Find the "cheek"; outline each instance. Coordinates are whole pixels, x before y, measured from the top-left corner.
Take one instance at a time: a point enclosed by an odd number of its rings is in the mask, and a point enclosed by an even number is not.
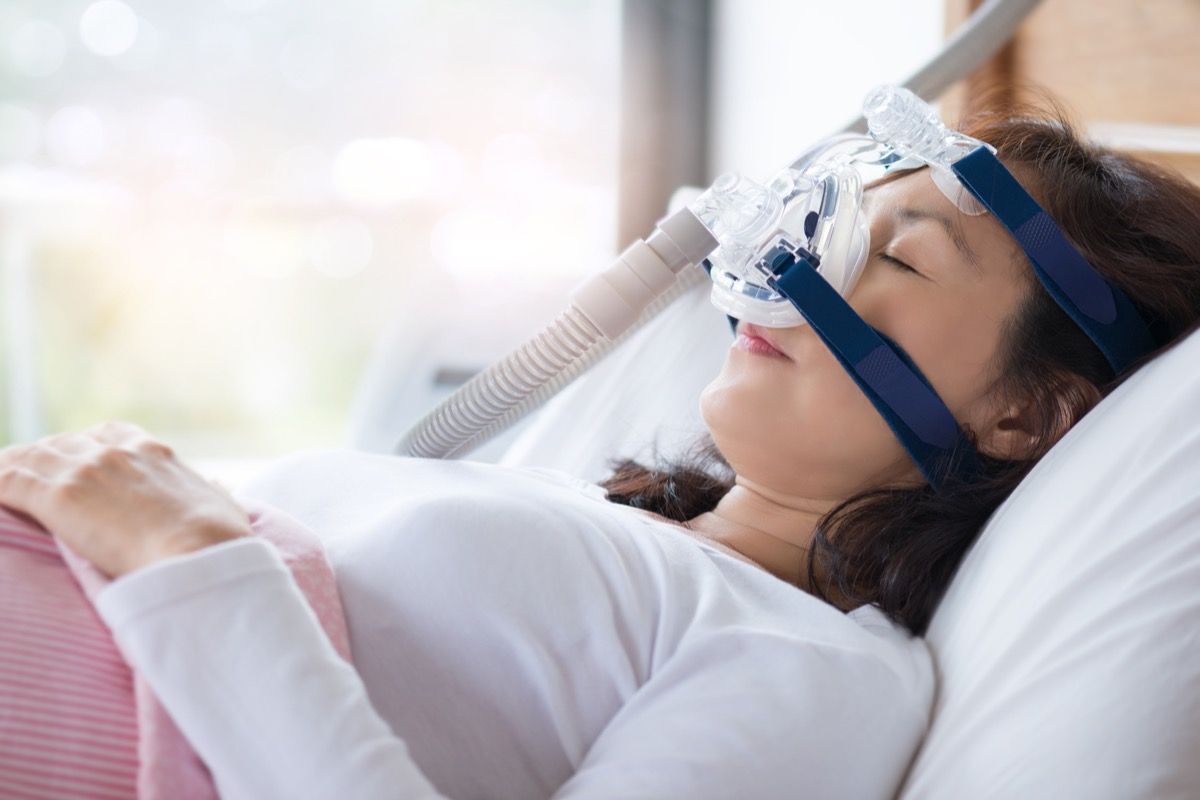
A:
[[[965,296],[955,302],[939,304],[935,307],[914,310],[914,315],[896,323],[898,341],[904,343],[909,353],[960,422],[968,422],[969,409],[984,393],[990,384],[993,357],[999,346],[1003,320],[999,309],[1006,307],[1007,299],[994,294],[989,299]]]

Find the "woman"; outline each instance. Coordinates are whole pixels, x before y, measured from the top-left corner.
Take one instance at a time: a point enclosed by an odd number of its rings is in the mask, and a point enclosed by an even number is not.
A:
[[[721,372],[699,398],[710,435],[706,457],[730,472],[712,476],[703,462],[648,469],[626,461],[599,487],[546,471],[329,453],[295,459],[266,497],[293,492],[286,508],[326,537],[350,627],[357,673],[335,657],[270,548],[251,538],[239,504],[177,461],[168,448],[132,426],[113,424],[0,452],[0,503],[30,514],[117,580],[101,597],[100,612],[211,769],[222,794],[231,797],[661,797],[888,796],[895,791],[926,724],[934,687],[931,663],[918,639],[961,558],[989,514],[1058,438],[1122,379],[1038,285],[1023,254],[994,218],[962,216],[922,169],[880,182],[867,192],[871,255],[850,300],[857,313],[908,351],[973,440],[985,467],[981,480],[934,495],[879,416],[808,326],[765,330],[743,325]],[[1176,340],[1200,318],[1200,190],[1153,168],[1082,143],[1059,121],[988,118],[965,131],[989,143],[1102,274],[1132,297],[1163,347]]]

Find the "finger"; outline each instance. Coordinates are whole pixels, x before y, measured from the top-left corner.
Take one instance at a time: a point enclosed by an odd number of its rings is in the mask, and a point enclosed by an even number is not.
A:
[[[0,505],[40,524],[33,513],[48,488],[47,479],[25,466],[19,464],[0,468]]]
[[[48,478],[62,468],[59,460],[62,456],[47,449],[42,441],[29,444],[14,445],[0,451],[0,470],[19,467],[32,472],[42,478]]]
[[[131,445],[139,440],[149,437],[149,433],[139,426],[125,421],[117,420],[109,420],[94,425],[84,430],[83,434],[101,443],[115,445]]]
[[[96,440],[79,433],[60,433],[42,438],[34,442],[16,444],[0,449],[0,466],[18,463],[30,463],[30,458],[39,457],[46,451],[63,455],[91,454],[97,446]]]
[[[132,443],[133,448],[143,453],[158,457],[171,458],[175,458],[175,452],[171,446],[156,438],[148,435]]]
[[[169,445],[154,437],[144,429],[132,423],[117,420],[100,423],[89,428],[81,433],[92,441],[105,446],[116,447],[154,456],[168,458],[174,457],[174,451]]]
[[[96,440],[79,432],[66,432],[50,436],[43,439],[39,443],[63,455],[80,456],[91,456],[101,447]]]
[[[32,444],[22,443],[7,446],[0,450],[0,470],[4,467],[21,463],[28,454]]]
[[[77,477],[90,468],[94,468],[100,461],[105,446],[88,437],[77,434],[59,434],[43,439],[37,443],[36,455],[32,454],[28,462],[33,469],[48,480],[67,481]]]

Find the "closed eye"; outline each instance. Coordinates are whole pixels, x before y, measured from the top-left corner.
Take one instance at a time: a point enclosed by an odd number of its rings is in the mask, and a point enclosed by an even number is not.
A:
[[[920,275],[922,274],[905,262],[895,257],[885,253],[880,253],[879,258],[884,261],[889,263],[899,269],[914,273],[915,274]]]

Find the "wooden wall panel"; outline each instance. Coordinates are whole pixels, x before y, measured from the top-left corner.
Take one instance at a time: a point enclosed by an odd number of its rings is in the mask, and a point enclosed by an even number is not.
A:
[[[1033,79],[1065,97],[1086,120],[1193,125],[1200,126],[1200,3],[1192,0],[1045,0],[1028,18],[1016,43],[1014,73],[1020,78]]]
[[[943,99],[944,114],[950,120],[977,108],[983,97],[993,105],[1029,99],[1037,86],[1045,89],[1065,103],[1071,114],[1099,140],[1174,167],[1200,183],[1200,3],[1195,0],[1045,0],[1023,24],[1013,42],[968,79],[961,81]],[[946,0],[947,32],[955,30],[981,0]]]

